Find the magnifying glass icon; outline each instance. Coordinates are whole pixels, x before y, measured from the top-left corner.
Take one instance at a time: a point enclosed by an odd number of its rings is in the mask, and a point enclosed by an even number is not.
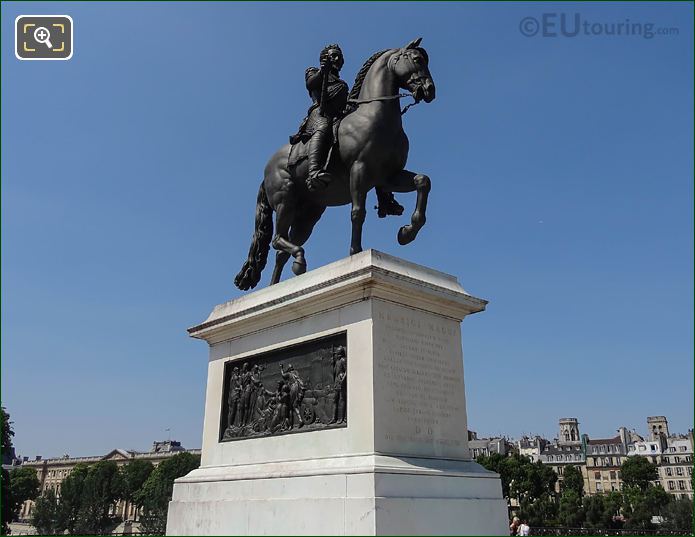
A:
[[[50,32],[47,28],[43,27],[38,27],[34,32],[34,37],[37,42],[44,44],[50,49],[52,49],[52,45],[50,41]]]

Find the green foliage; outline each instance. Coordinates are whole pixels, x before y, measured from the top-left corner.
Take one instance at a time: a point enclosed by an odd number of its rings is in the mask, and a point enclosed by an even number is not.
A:
[[[670,502],[662,508],[661,513],[664,519],[661,527],[671,530],[678,531],[693,531],[693,519],[694,515],[693,508],[693,502],[686,499],[678,499]]]
[[[120,472],[121,472],[122,492],[122,498],[138,506],[140,505],[135,501],[135,494],[140,490],[151,474],[154,468],[151,462],[139,459],[136,459],[121,467]]]
[[[12,423],[10,420],[10,415],[6,411],[5,407],[3,405],[0,409],[2,420],[2,433],[1,448],[2,454],[9,452],[12,448],[12,437],[15,434],[12,428]]]
[[[500,474],[504,497],[513,498],[519,501],[521,518],[527,519],[528,523],[533,526],[553,525],[558,514],[558,505],[555,498],[555,484],[557,480],[557,476],[551,468],[539,462],[534,463],[527,457],[514,454],[508,457],[497,454],[479,457],[475,460],[488,469]]]
[[[566,527],[577,528],[582,526],[584,522],[585,514],[581,495],[577,491],[567,486],[560,497],[558,516],[558,524]]]
[[[7,535],[9,532],[9,523],[11,520],[11,515],[12,511],[11,507],[10,484],[10,479],[9,472],[2,468],[0,483],[1,485],[2,503],[0,512],[1,516],[0,535]]]
[[[657,465],[649,461],[644,457],[636,456],[626,458],[621,467],[621,475],[625,486],[633,488],[636,487],[643,491],[645,491],[651,482],[658,479],[658,474]]]
[[[525,498],[520,503],[520,507],[519,516],[522,520],[526,520],[529,525],[537,527],[548,526],[554,526],[557,524],[558,506],[553,496],[547,493],[545,493],[540,496],[535,498]]]
[[[52,535],[61,533],[60,526],[59,504],[55,494],[52,489],[48,489],[40,496],[36,499],[32,514],[31,523],[36,529],[38,535]]]
[[[61,487],[60,507],[58,513],[58,520],[57,525],[58,529],[61,533],[66,530],[70,533],[74,535],[80,512],[84,487],[84,482],[89,471],[89,466],[82,464],[78,464],[62,482]]]
[[[622,496],[619,492],[610,492],[606,494],[600,494],[584,497],[583,506],[585,513],[585,526],[589,528],[618,528],[622,526],[622,522],[615,518],[621,514]]]
[[[11,470],[9,475],[10,479],[10,503],[11,515],[14,517],[19,509],[26,500],[33,500],[38,496],[40,485],[35,468],[21,467]]]
[[[545,496],[553,496],[557,476],[551,468],[539,462],[534,463],[527,457],[516,454],[506,457],[495,453],[488,456],[480,456],[475,460],[487,469],[500,474],[504,496],[525,501],[529,504]]]
[[[80,534],[101,534],[113,523],[109,517],[109,510],[118,500],[121,494],[122,486],[117,464],[113,461],[101,461],[89,468],[82,483],[82,490],[75,531]]]
[[[652,517],[660,515],[662,511],[672,500],[671,496],[663,490],[661,486],[649,485],[644,491],[638,486],[626,487],[624,497],[623,511],[627,519],[625,527],[629,529],[638,529],[647,530],[655,528],[651,521]]]
[[[141,530],[145,533],[164,535],[166,527],[168,504],[172,496],[174,480],[185,475],[200,466],[200,457],[184,452],[162,462],[154,469],[141,488],[134,496],[134,501],[143,508],[143,515],[141,519]]]
[[[572,465],[568,465],[564,470],[563,474],[562,487],[563,492],[569,490],[574,491],[580,498],[583,496],[584,480],[580,469]]]

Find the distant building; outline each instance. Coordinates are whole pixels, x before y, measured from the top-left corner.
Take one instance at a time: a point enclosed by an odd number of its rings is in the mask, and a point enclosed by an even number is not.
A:
[[[62,482],[72,471],[77,464],[85,464],[90,465],[102,461],[114,461],[119,467],[133,460],[148,460],[155,466],[164,460],[182,452],[186,452],[200,455],[201,449],[186,449],[181,446],[180,442],[172,440],[153,442],[153,448],[148,452],[142,452],[120,449],[115,449],[103,456],[80,457],[71,457],[66,454],[58,458],[43,459],[40,455],[31,461],[25,460],[22,466],[36,469],[42,492],[52,489],[59,498]],[[134,520],[137,514],[134,506],[121,500],[112,510],[111,514],[119,516],[126,520]],[[26,519],[30,518],[34,505],[34,501],[26,501],[19,512],[19,519]]]
[[[538,457],[541,462],[550,466],[558,475],[558,481],[556,484],[556,491],[559,493],[564,473],[565,468],[570,465],[578,467],[580,470],[585,464],[585,453],[583,444],[579,434],[579,421],[575,418],[561,418],[559,421],[559,437],[554,442],[545,444]]]
[[[519,454],[519,455],[529,457],[533,463],[540,460],[540,455],[543,450],[549,443],[549,441],[539,436],[535,436],[531,438],[525,436],[516,442],[516,448]]]
[[[622,484],[620,468],[628,453],[628,446],[632,440],[631,434],[624,426],[618,430],[618,435],[612,438],[604,439],[590,439],[585,435],[586,464],[585,471],[585,493],[591,494],[622,490]]]
[[[488,456],[493,453],[497,453],[503,455],[507,455],[510,451],[510,447],[506,439],[501,437],[485,438],[478,439],[477,433],[473,431],[468,432],[469,441],[468,441],[471,457],[475,459],[480,456]]]
[[[649,440],[636,442],[628,447],[628,456],[639,455],[658,465],[659,480],[654,483],[661,485],[665,491],[673,495],[678,499],[693,499],[692,479],[694,442],[692,429],[685,435],[670,435],[667,420],[665,416],[654,416],[646,418],[649,432]]]

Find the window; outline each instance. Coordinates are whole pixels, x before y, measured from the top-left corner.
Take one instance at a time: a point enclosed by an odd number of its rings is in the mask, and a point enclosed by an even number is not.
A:
[[[595,446],[593,446],[592,449],[592,453],[598,453],[598,448]]]
[[[681,446],[680,445],[679,450],[683,452],[687,451],[687,447],[685,446]]]
[[[692,467],[688,467],[688,475],[691,475],[692,477],[693,469]]]
[[[668,481],[668,489],[671,490],[675,490],[675,485],[673,481]]]
[[[679,490],[685,490],[685,482],[683,480],[679,480],[678,482],[678,486]]]
[[[569,454],[565,456],[565,460],[567,461],[571,461],[572,458],[571,455],[570,456]]]
[[[674,458],[674,462],[678,463],[680,462],[680,458],[679,456],[675,456]]]
[[[635,446],[633,445],[629,445],[628,447],[628,451],[632,451],[631,452],[635,450]]]
[[[563,467],[558,467],[557,470],[558,475],[561,476],[563,475]]]
[[[553,457],[552,455],[548,455],[548,461],[553,461]]]
[[[673,475],[672,470],[673,469],[669,467],[667,468],[666,469],[666,474],[667,476],[671,476]]]
[[[616,472],[614,471],[610,471],[610,478],[611,480],[615,480],[616,478]]]
[[[685,461],[688,462],[692,462],[692,456],[688,455],[686,456],[685,457]]]
[[[676,474],[679,476],[683,476],[683,468],[681,467],[677,467],[676,470]]]
[[[639,445],[638,448],[639,451],[645,451],[646,449],[647,448],[643,445]]]
[[[650,444],[650,448],[652,452],[656,451],[657,447],[655,444]]]
[[[674,447],[670,447],[669,450],[669,452],[673,452],[672,453],[676,451],[676,448]]]
[[[598,492],[602,492],[602,486],[601,482],[596,482],[596,491]]]
[[[599,472],[595,472],[594,475],[595,480],[597,480],[597,481],[601,479],[601,473]]]
[[[663,457],[663,462],[668,463],[666,464],[670,463],[670,461],[669,457]]]
[[[601,453],[605,453],[605,446],[603,445],[600,446],[600,451]]]

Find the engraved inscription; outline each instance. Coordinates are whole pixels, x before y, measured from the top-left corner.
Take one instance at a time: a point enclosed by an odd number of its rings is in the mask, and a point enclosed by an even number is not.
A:
[[[220,441],[224,441],[346,426],[347,422],[347,366],[346,333],[336,335],[288,347],[241,360],[230,361],[225,364],[220,431]]]
[[[461,415],[464,411],[462,376],[462,366],[450,354],[459,332],[443,322],[414,314],[383,311],[377,314],[382,328],[380,341],[382,350],[382,358],[377,365],[379,376],[387,395],[392,418],[384,426],[384,439],[395,442],[424,442],[455,447],[463,445],[460,436]]]

